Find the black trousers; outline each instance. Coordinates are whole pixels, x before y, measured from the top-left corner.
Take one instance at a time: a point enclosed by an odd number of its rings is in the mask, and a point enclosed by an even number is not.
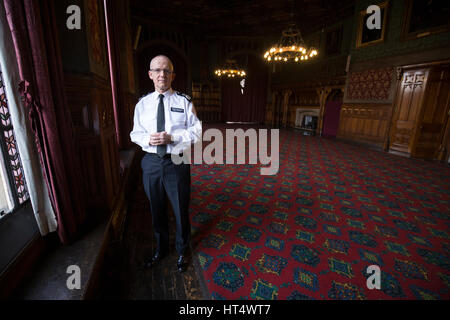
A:
[[[161,159],[157,154],[146,153],[141,162],[143,173],[143,183],[146,194],[149,200],[153,226],[158,248],[162,252],[168,252],[169,246],[169,234],[167,204],[167,198],[170,201],[175,215],[176,225],[176,242],[175,247],[178,254],[185,254],[189,244],[191,230],[189,216],[189,206],[191,185],[190,168],[190,164],[183,164],[175,165],[171,160],[170,153]]]

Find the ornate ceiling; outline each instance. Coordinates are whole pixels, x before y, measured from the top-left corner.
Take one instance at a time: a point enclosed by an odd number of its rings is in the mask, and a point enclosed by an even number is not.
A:
[[[267,37],[278,36],[282,29],[286,28],[289,23],[295,22],[304,35],[321,29],[339,21],[346,17],[353,15],[355,0],[264,0],[192,0],[188,1],[176,0],[130,0],[132,18],[174,27],[185,32],[210,37],[237,36],[260,37]]]

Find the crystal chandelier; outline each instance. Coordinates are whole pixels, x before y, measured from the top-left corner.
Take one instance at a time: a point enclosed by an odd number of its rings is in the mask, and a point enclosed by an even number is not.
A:
[[[243,78],[246,76],[246,72],[238,67],[235,60],[226,60],[226,62],[223,68],[216,69],[215,71],[215,75],[219,77],[227,77],[232,78],[239,77]]]
[[[293,61],[297,62],[306,61],[318,55],[318,51],[312,47],[308,48],[305,44],[302,38],[301,34],[299,30],[293,22],[286,30],[282,31],[282,35],[278,43],[265,52],[264,57],[267,61],[279,61],[284,62]]]

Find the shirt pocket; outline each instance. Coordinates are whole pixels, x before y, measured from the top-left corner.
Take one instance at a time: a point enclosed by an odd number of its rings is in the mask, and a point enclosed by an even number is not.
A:
[[[186,116],[185,112],[178,112],[170,111],[170,120],[174,127],[184,127],[186,122]]]

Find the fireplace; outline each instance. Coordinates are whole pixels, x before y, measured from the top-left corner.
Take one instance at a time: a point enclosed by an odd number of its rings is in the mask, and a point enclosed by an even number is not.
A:
[[[303,131],[305,135],[315,134],[317,129],[319,117],[319,113],[320,113],[319,109],[315,109],[297,108],[296,111],[296,115],[295,128],[299,129]]]

